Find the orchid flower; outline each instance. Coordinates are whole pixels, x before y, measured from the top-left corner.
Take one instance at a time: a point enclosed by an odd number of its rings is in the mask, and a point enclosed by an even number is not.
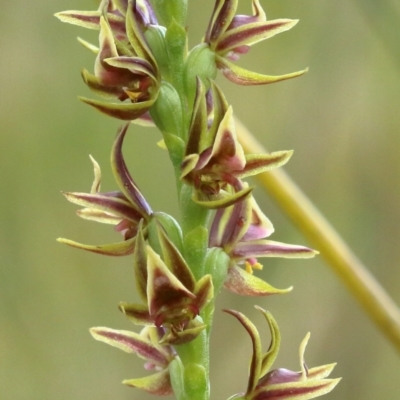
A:
[[[206,327],[199,317],[200,312],[209,302],[213,296],[213,283],[210,275],[204,275],[197,283],[187,263],[177,248],[168,237],[162,227],[158,226],[159,239],[163,254],[163,259],[155,252],[151,246],[145,244],[144,237],[140,229],[137,238],[134,254],[134,264],[138,293],[147,305],[120,303],[120,310],[136,324],[160,327],[164,328],[166,332],[160,342],[173,345],[186,343],[196,338]]]
[[[281,19],[267,21],[265,13],[258,0],[252,0],[253,11],[254,15],[250,16],[246,15],[235,15],[238,6],[239,0],[216,0],[214,10],[208,26],[204,40],[215,54],[217,66],[228,79],[233,82],[242,85],[258,85],[271,83],[296,77],[305,73],[307,70],[300,71],[284,75],[276,76],[263,75],[239,67],[227,59],[236,61],[241,54],[247,53],[252,45],[280,33],[290,29],[298,22],[297,20]]]
[[[268,372],[275,360],[278,354],[281,340],[280,333],[278,326],[272,315],[261,308],[261,307],[255,306],[264,316],[269,326],[271,334],[271,343],[266,353],[262,352],[261,340],[258,332],[255,326],[246,316],[239,312],[234,310],[223,310],[237,318],[249,334],[252,341],[253,353],[250,366],[248,385],[245,393],[240,393],[230,397],[230,400],[273,400],[277,399],[288,400],[306,400],[321,396],[330,392],[336,386],[340,379],[325,379],[331,372],[336,364],[330,364],[308,369],[304,360],[304,352],[309,339],[310,334],[307,334],[300,346],[300,363],[301,371],[296,372],[281,368]]]
[[[122,144],[129,125],[127,124],[120,129],[114,144],[111,155],[111,164],[114,176],[121,191],[100,193],[101,177],[100,165],[91,157],[94,168],[94,179],[90,193],[68,192],[63,193],[67,200],[84,207],[77,212],[78,216],[85,219],[103,223],[115,225],[115,230],[123,233],[125,239],[121,242],[104,245],[98,245],[94,246],[81,244],[67,239],[57,239],[61,242],[71,246],[97,253],[106,255],[119,256],[131,254],[134,249],[135,239],[139,222],[143,219],[146,223],[150,221],[152,214],[152,210],[129,173],[124,160],[122,152]]]
[[[198,203],[208,208],[223,208],[243,199],[248,196],[253,188],[245,187],[241,179],[250,176],[284,165],[291,156],[292,151],[281,151],[269,154],[253,154],[245,155],[243,149],[236,136],[232,107],[227,107],[226,101],[218,87],[213,82],[212,87],[212,103],[214,108],[211,112],[206,110],[210,102],[204,92],[204,87],[200,79],[198,79],[194,110],[186,148],[186,153],[181,166],[181,181],[194,186],[193,200]],[[209,113],[213,114],[212,124],[209,123]]]
[[[169,366],[170,362],[174,359],[176,354],[174,350],[171,346],[158,344],[163,335],[163,328],[147,327],[143,328],[140,334],[128,331],[111,329],[102,327],[91,328],[90,332],[95,339],[120,349],[128,353],[134,353],[146,361],[145,366],[145,370],[155,370],[156,374],[141,378],[124,380],[123,383],[129,386],[138,388],[146,391],[154,395],[169,395],[173,394],[170,379]]]
[[[262,265],[256,259],[262,257],[305,258],[314,257],[317,252],[306,247],[271,241],[266,239],[275,231],[269,219],[263,214],[253,197],[249,197],[229,207],[217,210],[210,228],[209,247],[221,247],[229,255],[231,262],[224,286],[233,293],[250,296],[264,296],[277,293],[286,293],[292,289],[277,289],[257,277],[253,276],[253,269],[262,269]],[[244,263],[245,269],[241,268]]]
[[[68,11],[55,14],[60,20],[92,29],[100,29],[100,48],[85,44],[97,53],[95,64],[95,74],[93,75],[84,69],[81,74],[85,82],[92,91],[107,99],[118,99],[121,103],[111,103],[89,99],[82,97],[81,100],[102,112],[113,117],[124,120],[135,120],[147,112],[157,99],[161,79],[157,63],[143,33],[147,25],[158,24],[150,4],[147,0],[133,1],[103,1],[98,11],[94,12],[76,11]]]

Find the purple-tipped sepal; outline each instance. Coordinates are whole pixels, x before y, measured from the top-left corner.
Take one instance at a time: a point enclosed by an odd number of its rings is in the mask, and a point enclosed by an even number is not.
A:
[[[101,3],[98,11],[93,12],[81,11],[66,11],[55,15],[62,21],[82,26],[87,28],[100,30],[99,43],[99,49],[83,41],[85,46],[97,52],[93,75],[86,70],[82,71],[83,80],[93,92],[108,100],[116,100],[120,102],[112,102],[81,98],[83,102],[110,116],[124,120],[133,120],[143,117],[156,101],[161,80],[158,66],[143,34],[150,24],[157,26],[157,22],[150,4],[147,0],[137,1],[118,1]]]
[[[229,290],[234,293],[247,296],[266,296],[272,294],[286,293],[292,289],[277,289],[261,279],[253,275],[253,269],[262,269],[262,265],[256,260],[261,257],[308,258],[312,257],[318,252],[303,246],[293,245],[266,240],[274,231],[273,225],[260,209],[252,196],[249,197],[228,207],[216,211],[210,230],[209,247],[221,247],[230,258],[231,262],[224,285]]]
[[[241,179],[284,165],[289,159],[292,153],[291,151],[282,151],[270,154],[255,154],[245,155],[242,147],[237,138],[232,108],[228,106],[223,95],[217,86],[213,82],[210,90],[207,94],[202,83],[198,78],[193,114],[184,158],[181,165],[181,181],[194,187],[193,200],[204,207],[215,209],[227,207],[248,197],[253,189],[245,185]],[[213,114],[212,120],[208,117]]]
[[[90,332],[95,339],[101,341],[118,348],[128,353],[134,353],[145,361],[144,369],[156,372],[154,374],[141,378],[124,380],[123,383],[129,386],[138,388],[155,395],[171,395],[173,392],[170,380],[169,367],[170,362],[174,359],[176,354],[173,348],[167,345],[161,345],[159,342],[164,333],[161,328],[151,327],[147,327],[143,328],[140,334],[128,331],[111,329],[102,327],[91,328]]]
[[[158,226],[159,232],[159,239],[162,249],[163,257],[156,253],[153,248],[146,244],[140,231],[138,235],[134,253],[134,265],[139,294],[146,304],[136,304],[120,303],[120,310],[135,323],[140,325],[161,327],[166,331],[160,342],[165,344],[176,345],[186,343],[196,338],[206,327],[199,316],[202,309],[209,303],[213,296],[213,283],[210,275],[204,275],[197,283],[189,267],[179,251],[165,233],[162,227]]]
[[[217,68],[221,70],[228,79],[237,84],[244,85],[255,85],[266,84],[288,79],[304,74],[306,70],[278,76],[274,76],[259,74],[237,66],[231,61],[236,61],[240,56],[247,53],[252,45],[272,37],[277,34],[291,29],[298,22],[297,20],[281,19],[267,21],[265,13],[258,0],[252,0],[253,11],[253,15],[235,15],[237,10],[239,0],[216,0],[214,10],[208,26],[204,40],[215,54]]]
[[[97,246],[81,244],[67,239],[58,239],[60,242],[89,251],[105,255],[120,256],[130,254],[133,252],[135,245],[135,240],[140,221],[143,220],[143,224],[147,225],[151,218],[153,213],[150,207],[131,176],[126,166],[122,152],[122,145],[128,126],[127,124],[119,130],[112,149],[111,160],[111,164],[114,176],[120,190],[111,192],[101,192],[101,172],[99,164],[91,157],[94,169],[94,179],[90,193],[72,192],[65,192],[63,193],[67,200],[84,208],[76,212],[81,218],[98,222],[114,225],[116,231],[122,233],[124,241],[111,244]]]

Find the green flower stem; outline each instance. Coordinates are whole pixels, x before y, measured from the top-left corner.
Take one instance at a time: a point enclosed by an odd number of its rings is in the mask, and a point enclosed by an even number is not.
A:
[[[197,281],[204,276],[208,244],[208,224],[212,211],[192,201],[193,187],[183,183],[180,179],[182,163],[193,111],[196,77],[201,76],[207,84],[210,78],[215,78],[216,71],[214,55],[205,44],[189,54],[187,53],[187,37],[184,21],[187,4],[186,0],[157,0],[154,5],[167,27],[165,36],[160,35],[160,30],[149,30],[146,36],[150,44],[161,71],[163,80],[160,86],[158,99],[150,111],[154,121],[162,133],[174,168],[180,208],[184,253],[185,258]],[[179,359],[170,374],[177,400],[209,400],[209,338],[214,310],[214,301],[211,301],[202,313],[201,317],[208,327],[196,339],[187,343],[175,346]],[[211,273],[214,282],[218,283],[218,277],[214,270],[208,266],[207,273]],[[225,255],[211,254],[220,258]]]
[[[187,43],[186,32],[183,25],[186,4],[186,0],[160,0],[155,3],[159,11],[164,11],[163,18],[167,23],[167,30],[165,38],[165,46],[157,45],[154,39],[154,47],[161,49],[158,54],[166,53],[168,61],[168,80],[161,85],[159,97],[151,113],[157,125],[163,133],[164,140],[167,146],[174,168],[179,201],[184,248],[188,248],[189,254],[185,254],[185,258],[197,281],[203,276],[208,244],[208,233],[207,228],[211,211],[195,203],[192,199],[193,188],[183,183],[180,179],[181,171],[180,166],[184,156],[184,146],[187,139],[191,117],[193,110],[193,102],[187,92],[186,83],[188,79],[185,74],[184,67],[187,55]],[[171,373],[175,395],[178,400],[209,400],[209,334],[212,321],[213,307],[213,302],[207,306],[207,315],[201,315],[209,326],[194,340],[187,343],[175,346],[180,360]],[[183,14],[177,19],[180,10]],[[166,7],[168,3],[170,8]]]
[[[183,26],[185,23],[188,5],[188,0],[154,0],[152,3],[155,10],[159,18],[165,26],[169,26],[172,20],[174,19]]]
[[[191,231],[199,226],[203,226],[206,227],[208,223],[210,217],[211,211],[202,206],[195,203],[192,199],[192,195],[193,189],[190,185],[182,184],[179,196],[180,207],[181,213],[181,225],[184,237]]]
[[[204,356],[204,349],[208,349],[208,341],[205,337],[205,333],[201,333],[196,339],[185,344],[180,345],[175,347],[175,348],[183,363],[184,364],[194,363],[197,364],[201,364],[208,369],[209,365],[209,358]]]
[[[180,375],[176,377],[171,375],[172,380],[183,382],[179,391],[175,393],[177,400],[210,400],[209,367],[209,329],[206,329],[194,340],[184,344],[175,346],[182,367],[179,371],[175,371]]]
[[[400,352],[400,312],[397,306],[387,293],[350,249],[335,230],[284,171],[281,169],[259,174],[257,178],[262,186],[275,199],[277,203],[299,228],[321,254],[336,273],[344,282],[350,291],[358,300],[369,316],[398,350]],[[256,140],[243,124],[236,120],[237,135],[246,153],[265,153],[266,151]]]

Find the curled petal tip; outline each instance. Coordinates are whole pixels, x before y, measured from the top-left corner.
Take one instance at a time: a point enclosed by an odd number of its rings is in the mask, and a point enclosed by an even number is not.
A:
[[[199,199],[196,192],[194,194],[192,197],[193,201],[202,206],[209,209],[219,209],[228,207],[243,200],[249,196],[253,189],[253,187],[248,187],[238,192],[219,197],[219,198],[214,200],[212,199],[205,200]]]
[[[85,40],[80,37],[77,37],[77,41],[86,48],[91,51],[95,54],[97,55],[99,52],[99,47],[96,46]]]
[[[134,103],[108,103],[87,98],[83,97],[78,97],[81,101],[96,108],[99,111],[105,114],[113,117],[119,119],[127,121],[131,121],[143,115],[154,103],[155,99]]]
[[[99,245],[87,245],[76,242],[68,239],[63,238],[59,238],[56,240],[60,243],[66,244],[72,247],[81,249],[95,253],[104,255],[113,256],[124,256],[133,253],[134,249],[135,238],[130,239],[125,241],[111,244]]]
[[[308,71],[308,68],[288,74],[275,76],[260,74],[240,67],[221,57],[217,57],[218,66],[221,70],[225,77],[234,83],[241,85],[247,86],[268,84],[277,82],[293,78],[300,76],[304,74]]]
[[[274,169],[282,166],[286,164],[289,160],[293,154],[293,150],[286,151],[279,151],[267,154],[250,154],[246,155],[246,164],[243,170],[238,172],[236,175],[238,178],[242,178],[254,175]]]

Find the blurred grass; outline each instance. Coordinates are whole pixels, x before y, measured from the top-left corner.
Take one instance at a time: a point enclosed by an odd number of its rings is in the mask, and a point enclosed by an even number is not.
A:
[[[60,10],[94,8],[94,1],[57,0],[31,3],[16,1],[3,4],[0,16],[0,42],[1,132],[0,285],[0,399],[104,399],[153,398],[120,385],[121,379],[145,375],[141,361],[92,340],[87,328],[100,325],[124,329],[136,329],[117,311],[118,300],[135,300],[131,259],[109,259],[61,246],[54,239],[61,236],[90,243],[105,243],[116,238],[112,230],[74,218],[75,207],[61,197],[59,190],[89,190],[93,174],[87,154],[92,154],[102,165],[105,190],[115,189],[109,169],[109,150],[119,123],[98,114],[76,100],[78,94],[89,94],[78,76],[82,66],[91,69],[93,57],[73,40],[77,35],[96,41],[97,34],[62,24],[51,15]],[[237,114],[269,150],[294,149],[295,153],[286,169],[354,249],[396,301],[400,304],[399,239],[400,203],[399,130],[400,75],[394,45],[399,35],[399,6],[394,2],[308,0],[268,1],[262,2],[270,19],[283,17],[300,19],[300,24],[291,31],[255,47],[240,63],[259,72],[278,74],[310,67],[310,72],[302,78],[265,87],[241,88],[219,79]],[[398,380],[399,360],[396,353],[362,312],[328,267],[319,258],[309,261],[268,260],[261,275],[277,287],[296,286],[292,294],[264,299],[242,299],[225,292],[218,301],[218,308],[235,308],[251,316],[269,338],[262,319],[251,307],[256,303],[271,311],[281,326],[283,342],[277,365],[298,369],[298,345],[307,331],[313,332],[305,357],[309,366],[338,361],[334,375],[345,377],[328,399],[397,399],[400,388]],[[174,187],[167,157],[155,144],[159,137],[156,131],[133,128],[125,152],[132,174],[154,208],[177,215]],[[214,399],[222,399],[244,388],[250,351],[249,339],[232,318],[217,311],[213,342],[212,391]],[[287,219],[262,192],[258,191],[258,201],[276,226],[275,240],[307,244]],[[189,32],[198,40],[201,36],[214,3],[209,1],[190,2]],[[367,18],[364,9],[368,5],[374,7],[372,17]],[[241,1],[243,13],[249,10],[247,2]],[[384,28],[386,40],[375,23]]]
[[[354,0],[355,3],[364,15],[371,28],[381,40],[383,44],[387,47],[388,52],[392,55],[393,59],[397,64],[400,69],[400,49],[399,45],[400,35],[400,29],[394,30],[391,27],[398,25],[400,16],[400,5],[393,0],[385,0],[383,3],[372,0]]]

